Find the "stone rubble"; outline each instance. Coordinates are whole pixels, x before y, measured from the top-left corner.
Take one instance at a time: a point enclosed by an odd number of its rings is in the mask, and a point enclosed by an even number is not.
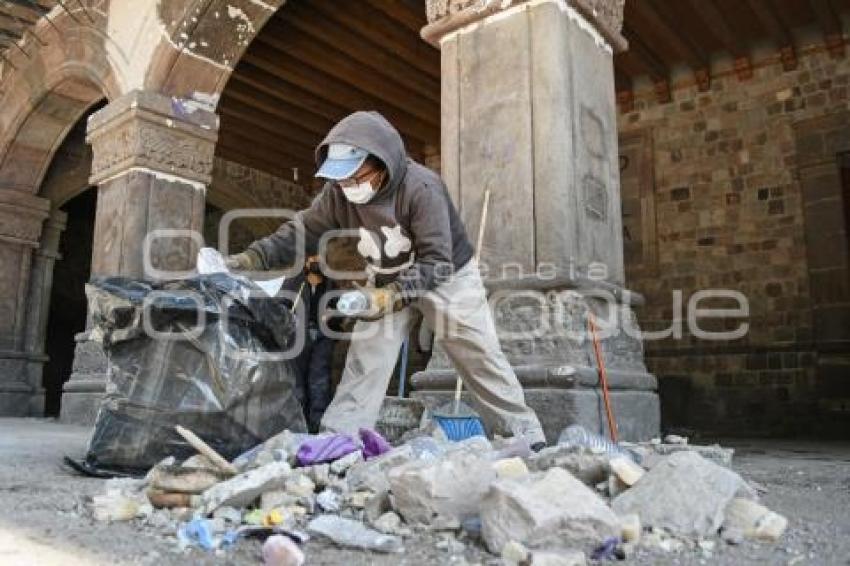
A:
[[[107,480],[104,493],[88,502],[90,515],[99,521],[136,521],[139,526],[174,537],[193,521],[205,522],[217,542],[236,537],[240,529],[264,528],[302,540],[295,533],[305,532],[342,546],[389,553],[403,552],[405,538],[425,536],[438,537],[433,547],[449,561],[463,563],[471,545],[499,557],[505,565],[582,566],[599,548],[616,549],[615,555],[630,557],[642,552],[693,552],[704,559],[713,556],[724,543],[776,542],[787,528],[788,520],[756,502],[757,493],[730,467],[725,449],[709,446],[707,452],[724,458],[706,459],[706,448],[689,444],[687,439],[665,438],[665,442],[622,443],[628,452],[611,454],[580,446],[555,445],[535,454],[510,439],[487,440],[480,437],[453,444],[436,434],[407,435],[408,442],[367,461],[359,450],[330,463],[298,467],[295,459],[300,443],[312,436],[284,431],[231,462],[240,473],[228,478],[201,455],[179,463],[170,458],[154,466],[143,480]],[[268,564],[298,564],[305,559],[302,550],[270,535],[263,552]]]
[[[726,506],[735,496],[755,497],[755,493],[737,473],[704,458],[695,452],[683,451],[674,453],[655,466],[631,488],[614,499],[611,505],[613,510],[619,514],[637,513],[645,525],[667,529],[674,534],[682,536],[709,536],[717,533],[722,523]]]

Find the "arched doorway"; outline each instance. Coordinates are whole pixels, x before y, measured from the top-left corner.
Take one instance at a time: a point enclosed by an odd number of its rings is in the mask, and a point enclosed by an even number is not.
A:
[[[43,352],[45,359],[41,380],[45,398],[44,416],[59,416],[63,384],[71,377],[77,334],[84,331],[86,326],[87,305],[84,289],[90,274],[97,196],[97,190],[89,185],[92,154],[86,140],[87,117],[104,105],[100,102],[86,112],[72,127],[53,156],[38,195],[50,201],[52,210],[34,264],[32,294],[40,293],[43,298],[33,297],[33,302],[41,302],[44,317],[34,349]]]

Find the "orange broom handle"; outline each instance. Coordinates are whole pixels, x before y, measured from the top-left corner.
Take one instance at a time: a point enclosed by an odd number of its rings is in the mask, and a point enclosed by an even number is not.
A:
[[[594,351],[599,375],[602,386],[604,400],[611,439],[616,444],[618,441],[618,432],[610,401],[607,378],[607,374],[598,338],[596,332],[596,327],[592,311],[588,310],[588,323],[593,343]]]

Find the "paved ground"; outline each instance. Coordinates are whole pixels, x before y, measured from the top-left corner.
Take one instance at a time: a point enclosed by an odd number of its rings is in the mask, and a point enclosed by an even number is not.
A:
[[[107,525],[89,520],[81,510],[85,498],[102,491],[102,481],[70,475],[61,464],[62,454],[82,455],[88,429],[32,419],[0,419],[0,566],[34,565],[154,564],[158,566],[200,564],[259,564],[259,545],[248,543],[225,555],[211,556],[195,551],[187,555],[179,552],[169,532],[157,533],[125,522]],[[768,507],[789,517],[792,526],[777,545],[746,544],[738,547],[721,546],[710,556],[691,553],[667,555],[641,553],[627,563],[642,564],[850,564],[850,444],[817,444],[801,442],[726,442],[738,448],[734,467],[748,479],[761,483],[769,491],[761,498]],[[315,540],[306,545],[308,564],[425,564],[498,563],[473,545],[467,545],[465,556],[453,555],[440,548],[438,537],[405,540],[407,551],[403,556],[383,556],[334,548]]]

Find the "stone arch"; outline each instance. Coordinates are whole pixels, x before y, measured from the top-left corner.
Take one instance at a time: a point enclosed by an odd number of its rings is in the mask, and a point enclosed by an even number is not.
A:
[[[53,155],[70,129],[94,105],[104,99],[113,99],[120,95],[120,81],[113,69],[108,51],[109,40],[106,36],[107,15],[101,8],[106,2],[99,0],[86,9],[86,17],[54,9],[49,15],[49,20],[43,17],[21,43],[21,50],[12,51],[11,63],[0,71],[0,119],[0,189],[9,189],[36,195]]]
[[[166,41],[161,43],[155,52],[148,72],[145,88],[180,98],[194,99],[214,107],[232,71],[244,52],[272,15],[284,4],[286,0],[195,0],[189,3],[178,0],[162,0],[159,9],[159,17],[165,27]]]

